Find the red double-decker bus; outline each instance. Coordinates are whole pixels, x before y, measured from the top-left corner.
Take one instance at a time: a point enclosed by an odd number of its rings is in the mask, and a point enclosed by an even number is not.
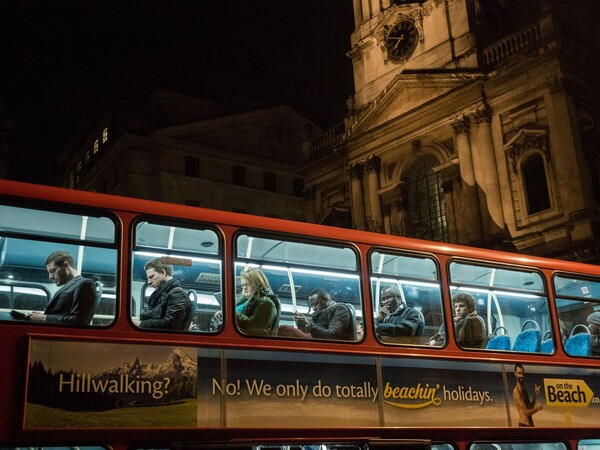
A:
[[[386,447],[453,449],[591,449],[599,447],[600,385],[596,325],[600,309],[600,269],[596,266],[240,214],[0,180],[0,340],[2,347],[0,414],[0,448],[40,447],[121,448],[214,448],[359,449]],[[175,313],[156,282],[155,275],[176,281],[180,307]],[[256,288],[269,312],[263,326],[247,326],[259,317],[249,286]],[[72,276],[88,287],[88,301],[79,300],[79,291],[64,299]],[[47,259],[57,251],[70,254],[72,261],[56,267]],[[249,272],[264,274],[267,286],[255,287]],[[85,302],[88,315],[79,315]],[[163,265],[148,268],[152,260]],[[63,281],[59,273],[72,274]]]

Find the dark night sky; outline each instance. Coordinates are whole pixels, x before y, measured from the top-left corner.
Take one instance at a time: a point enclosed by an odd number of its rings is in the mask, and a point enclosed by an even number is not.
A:
[[[35,182],[52,162],[54,155],[69,139],[91,125],[111,98],[145,95],[159,87],[203,97],[203,93],[239,93],[276,104],[289,104],[325,129],[342,120],[345,109],[345,100],[353,90],[351,61],[345,54],[350,48],[350,35],[353,29],[352,2],[347,0],[0,0],[0,101],[8,105],[8,116],[16,122],[17,128],[11,139],[9,161],[12,167],[9,177]]]

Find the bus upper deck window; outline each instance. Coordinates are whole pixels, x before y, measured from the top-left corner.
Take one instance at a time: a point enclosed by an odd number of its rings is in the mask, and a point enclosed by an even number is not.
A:
[[[600,356],[600,280],[571,274],[559,274],[554,277],[553,282],[560,334],[560,340],[566,353],[571,356],[596,357]]]
[[[370,273],[374,323],[374,329],[377,339],[384,343],[395,344],[428,345],[444,346],[443,339],[431,339],[443,324],[443,313],[438,265],[432,258],[413,254],[405,254],[386,251],[375,251],[370,254]]]
[[[540,273],[530,270],[494,265],[477,264],[463,261],[451,261],[449,268],[454,330],[454,337],[458,345],[464,348],[476,348],[499,351],[533,352],[538,353],[542,352],[542,341],[546,332],[551,329],[548,300],[544,280]]]
[[[193,224],[179,223],[165,223],[158,221],[139,221],[135,227],[131,289],[132,294],[131,311],[132,320],[140,329],[158,330],[176,332],[219,332],[222,326],[221,314],[222,272],[222,246],[220,238],[215,230]]]
[[[289,236],[278,237],[241,234],[236,238],[235,285],[236,297],[235,301],[236,323],[241,334],[297,339],[315,339],[354,342],[362,339],[362,304],[357,252],[348,245],[295,240]]]
[[[0,212],[0,243],[3,256],[0,283],[2,295],[0,319],[26,321],[34,323],[80,326],[103,326],[111,324],[115,317],[118,250],[116,222],[110,217],[94,211],[78,212],[60,211],[21,206],[1,205]]]

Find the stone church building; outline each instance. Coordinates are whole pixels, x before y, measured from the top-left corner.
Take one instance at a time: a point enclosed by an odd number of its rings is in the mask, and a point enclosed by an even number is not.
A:
[[[354,0],[355,26],[348,55],[353,63],[355,91],[347,100],[348,111],[343,126],[321,133],[304,146],[305,158],[299,170],[304,177],[308,199],[306,216],[310,221],[438,241],[511,250],[526,253],[587,262],[600,262],[600,212],[600,112],[599,41],[594,18],[598,19],[598,3],[573,4],[547,0],[427,0],[415,2],[384,0]]]

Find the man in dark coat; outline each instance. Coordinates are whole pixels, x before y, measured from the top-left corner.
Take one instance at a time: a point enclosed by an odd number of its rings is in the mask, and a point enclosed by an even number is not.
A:
[[[309,306],[314,312],[309,318],[299,313],[295,313],[293,317],[297,327],[284,325],[279,327],[278,336],[342,340],[356,340],[355,320],[353,316],[349,305],[341,303],[336,303],[325,289],[319,287],[312,290],[309,294]]]
[[[37,322],[58,323],[72,325],[90,325],[96,308],[96,288],[93,281],[82,277],[75,267],[74,258],[69,252],[59,250],[52,253],[47,257],[45,265],[50,279],[56,283],[60,288],[54,295],[43,313],[36,310],[25,317],[30,320]]]
[[[386,287],[382,290],[379,313],[375,320],[375,333],[383,342],[410,343],[414,340],[410,338],[415,336],[420,321],[420,317],[417,311],[412,307],[403,302],[398,287],[393,285]]]
[[[163,264],[160,257],[151,260],[146,263],[144,267],[148,282],[156,289],[151,295],[146,309],[140,315],[140,320],[139,327],[144,328],[164,329],[173,330],[184,330],[186,323],[186,317],[192,306],[191,302],[186,293],[180,286],[180,282],[173,278],[173,266],[168,264]]]

